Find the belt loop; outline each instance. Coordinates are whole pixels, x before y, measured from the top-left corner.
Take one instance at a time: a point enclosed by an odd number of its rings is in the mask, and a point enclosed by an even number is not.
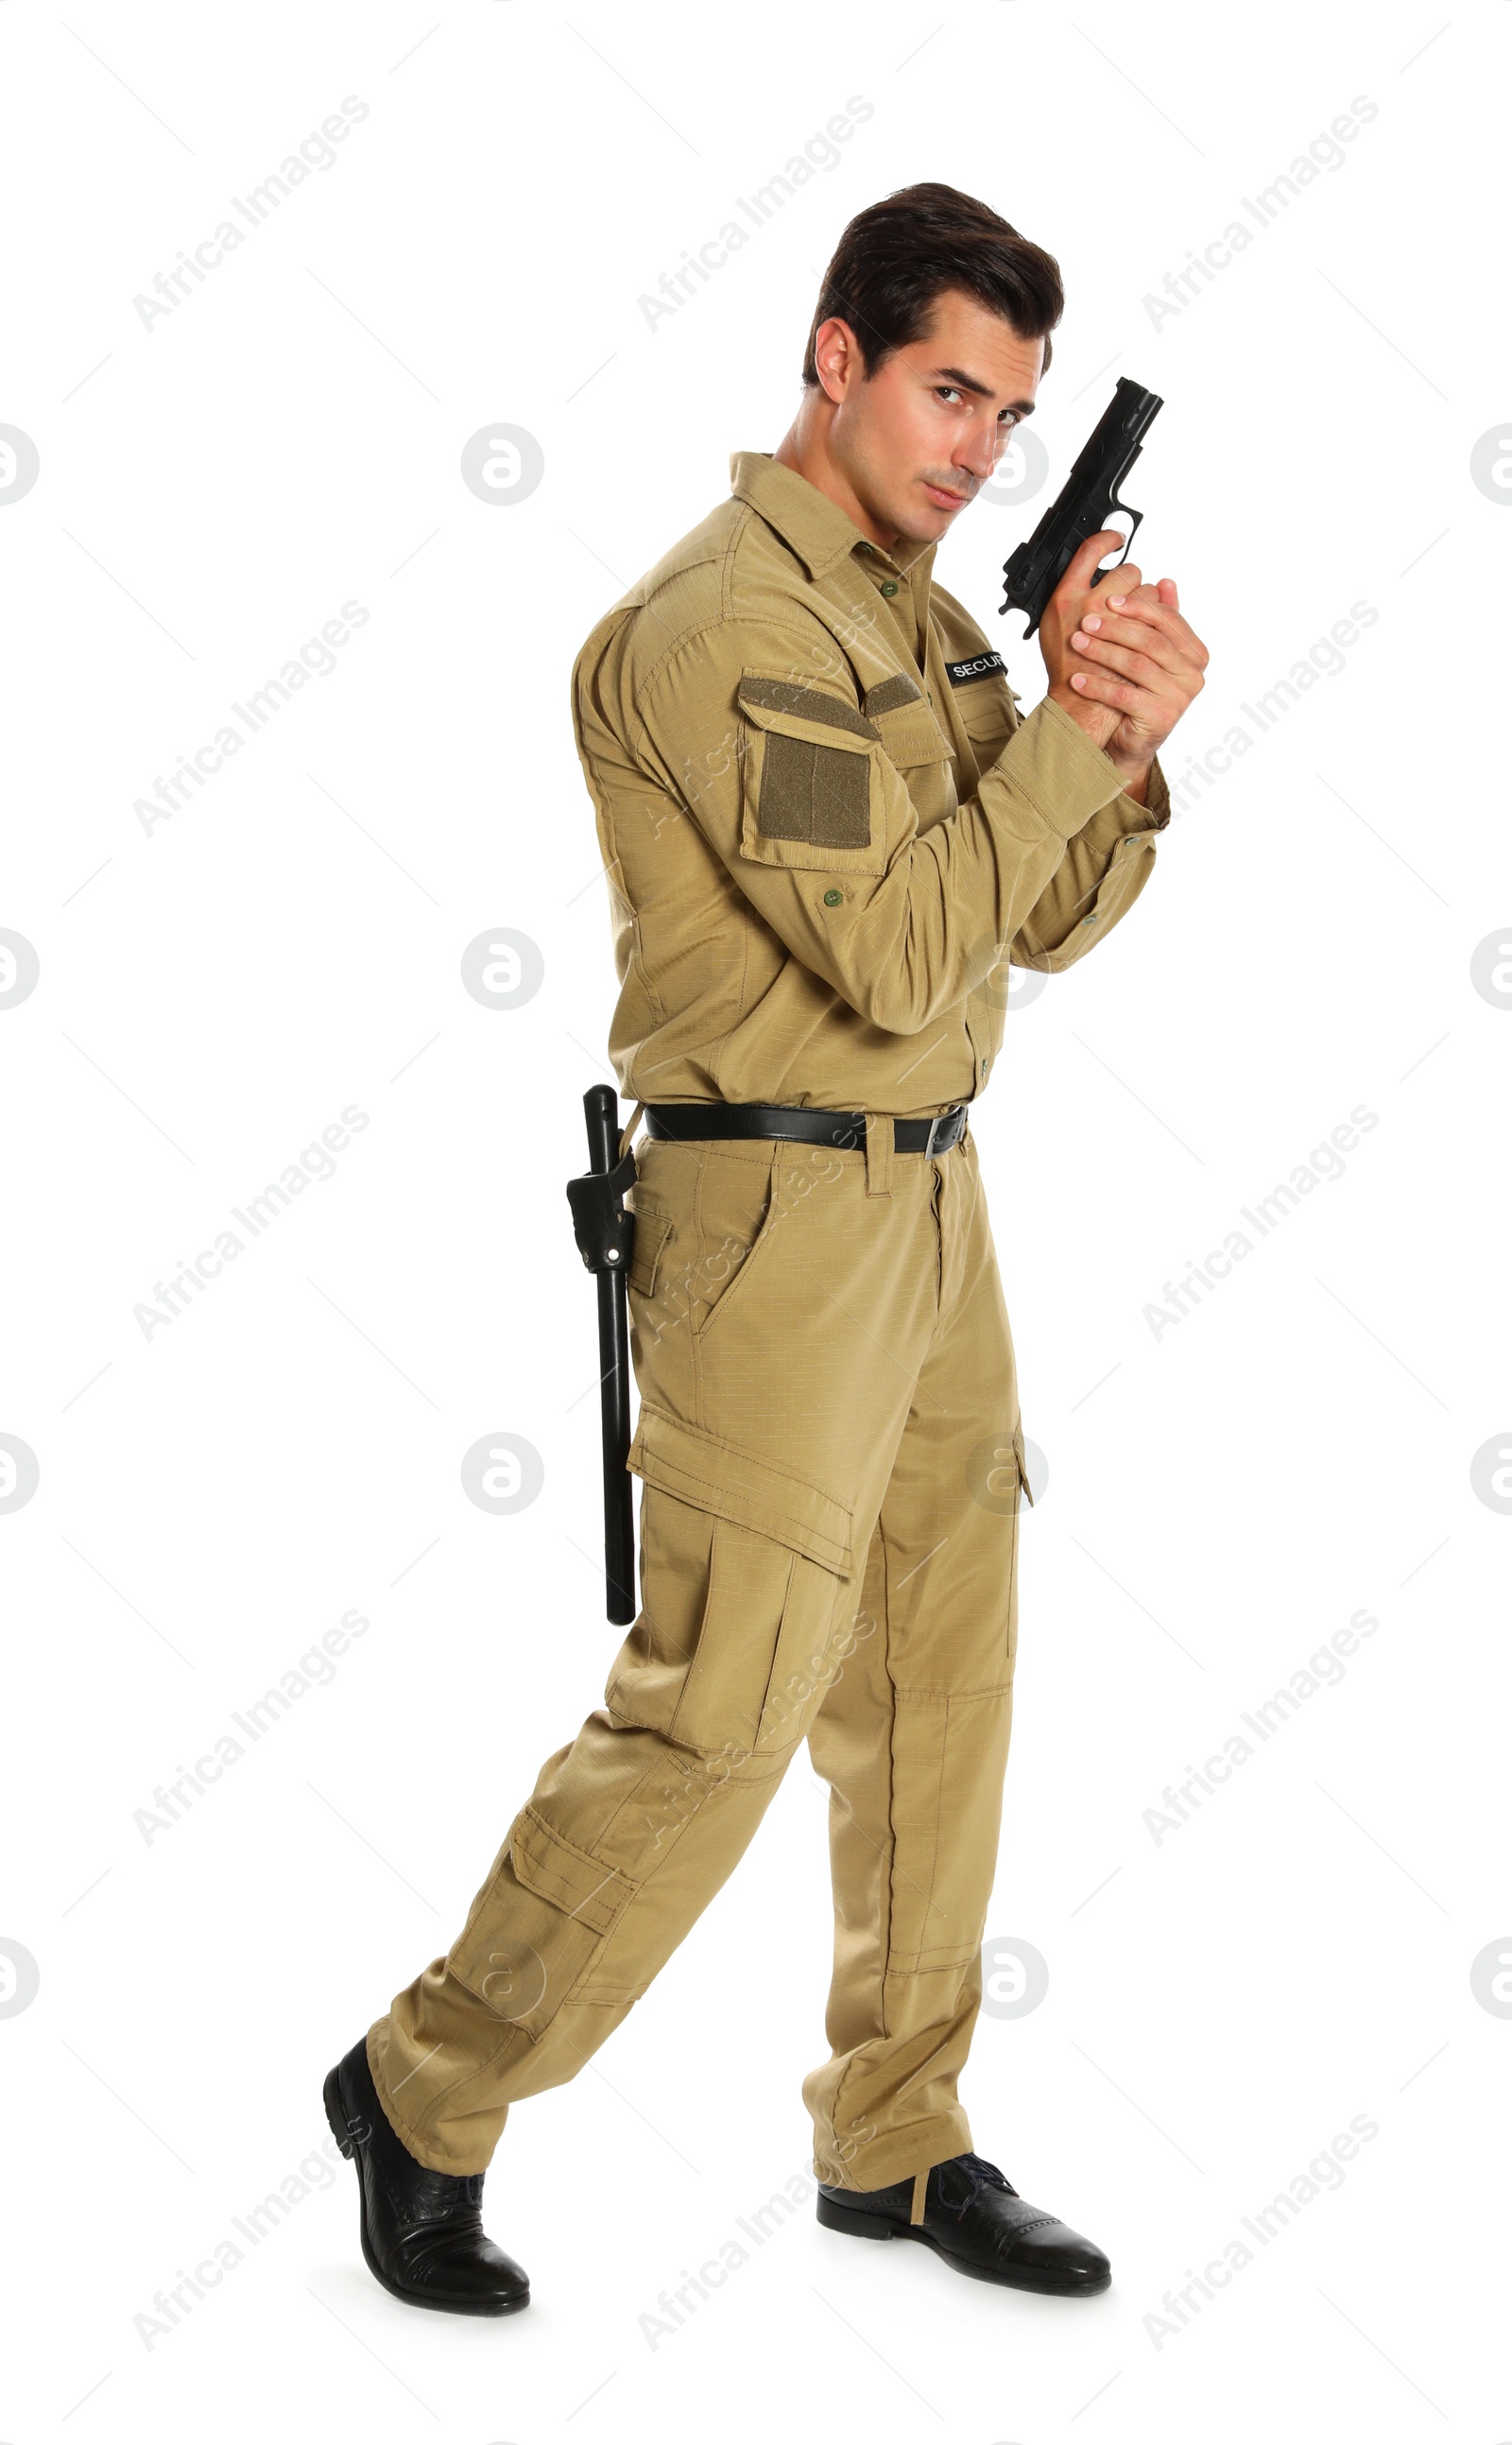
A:
[[[637,1101],[629,1121],[625,1126],[621,1135],[619,1147],[619,1159],[623,1161],[625,1155],[627,1151],[636,1127],[645,1110],[644,1102]]]
[[[894,1147],[894,1126],[892,1116],[868,1112],[865,1114],[866,1135],[866,1172],[868,1196],[891,1196],[891,1170]]]

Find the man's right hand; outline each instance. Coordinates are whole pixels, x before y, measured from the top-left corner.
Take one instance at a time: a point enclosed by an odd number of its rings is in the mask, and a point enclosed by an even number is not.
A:
[[[1073,556],[1041,617],[1038,637],[1050,684],[1047,693],[1099,748],[1105,747],[1123,719],[1121,709],[1088,700],[1070,685],[1071,672],[1092,667],[1069,643],[1088,610],[1095,611],[1111,592],[1133,597],[1143,583],[1140,569],[1127,559],[1107,571],[1095,587],[1092,581],[1098,563],[1108,552],[1127,540],[1120,532],[1109,530],[1088,538]],[[1159,600],[1153,588],[1147,590],[1150,599]]]

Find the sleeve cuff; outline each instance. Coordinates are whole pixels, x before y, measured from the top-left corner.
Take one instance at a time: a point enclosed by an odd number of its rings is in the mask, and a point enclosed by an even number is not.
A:
[[[1123,794],[1118,771],[1070,717],[1047,696],[1017,728],[980,786],[980,793],[989,804],[994,782],[1002,779],[1022,794],[1051,830],[1069,842],[1100,809]]]
[[[1172,811],[1167,784],[1157,756],[1152,760],[1147,783],[1146,796],[1143,803],[1129,799],[1129,804],[1141,820],[1129,829],[1156,831],[1163,831],[1170,824]]]

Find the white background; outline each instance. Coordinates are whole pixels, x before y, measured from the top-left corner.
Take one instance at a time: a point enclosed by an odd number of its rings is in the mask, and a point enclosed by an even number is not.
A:
[[[0,921],[36,947],[37,989],[2,1014],[8,1227],[3,1428],[38,1456],[38,1491],[0,1521],[9,1636],[4,1937],[40,1964],[36,2001],[0,2025],[8,2097],[6,2439],[333,2434],[527,2440],[701,2431],[1051,2441],[1359,2431],[1380,2439],[1504,2438],[1508,2022],[1471,1993],[1471,1960],[1507,1933],[1507,1518],[1473,1489],[1472,1456],[1512,1428],[1503,1297],[1507,1012],[1471,983],[1471,954],[1512,916],[1503,784],[1505,505],[1471,483],[1471,448],[1509,408],[1495,258],[1509,9],[1077,7],[550,9],[524,0],[219,9],[9,3],[1,20],[7,299],[1,418],[35,441],[40,477],[3,515],[8,841]],[[346,2165],[148,2348],[133,2322],[323,2142],[322,2075],[455,1932],[538,1766],[597,1702],[620,1633],[602,1615],[593,1307],[564,1200],[614,999],[607,910],[567,705],[571,657],[607,606],[728,491],[728,455],[784,434],[820,271],[851,213],[921,177],[981,196],[1060,259],[1069,300],[1037,419],[1056,485],[1121,372],[1167,399],[1133,482],[1147,575],[1175,573],[1212,665],[1166,761],[1174,779],[1362,598],[1378,620],[1165,834],[1145,897],[1105,947],[1010,1016],[1005,1055],[977,1120],[1043,1498],[1024,1522],[1016,1728],[990,1937],[1043,1952],[1050,1992],[1027,2018],[982,2016],[963,2088],[978,2149],[1111,2251],[1113,2289],[1064,2303],[964,2283],[921,2250],[862,2251],[799,2212],[655,2349],[641,2320],[810,2160],[800,2077],[822,2059],[830,1923],[823,1801],[803,1756],[738,1871],[632,2016],[573,2083],[515,2109],[488,2177],[488,2224],[533,2278],[529,2312],[495,2324],[404,2309],[362,2269]],[[371,1624],[322,1686],[150,1843],[133,1816],[350,1608]],[[132,303],[351,95],[369,106],[336,156],[149,332]],[[874,115],[745,249],[653,332],[636,302],[857,95]],[[150,1340],[133,1312],[351,1103],[369,1116],[335,1166]],[[1379,1630],[1189,1821],[1156,1842],[1144,1816],[1357,1610]],[[350,600],[368,622],[190,803],[147,832],[133,807]],[[1377,1126],[1232,1275],[1158,1339],[1143,1311],[1363,1103]],[[1378,114],[1250,247],[1158,329],[1143,301],[1363,95]],[[1146,2321],[1358,2116],[1377,2136],[1226,2288],[1161,2336]],[[1001,563],[1043,506],[968,512],[939,560],[1036,702],[1043,671],[999,606]],[[485,505],[459,479],[462,445],[494,419],[536,436],[547,472],[529,500]],[[537,1446],[545,1491],[504,1520],[464,1497],[460,1455],[499,1431]],[[544,986],[509,1013],[463,991],[464,946],[504,925],[540,945]]]

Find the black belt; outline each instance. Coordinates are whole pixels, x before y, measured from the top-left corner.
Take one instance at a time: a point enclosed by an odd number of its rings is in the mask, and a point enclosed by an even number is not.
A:
[[[837,1147],[865,1148],[866,1115],[805,1108],[714,1103],[645,1105],[643,1111],[650,1137],[689,1142],[737,1137],[789,1139]],[[893,1119],[893,1148],[899,1152],[940,1153],[957,1145],[965,1131],[968,1108],[964,1103],[930,1119]]]

